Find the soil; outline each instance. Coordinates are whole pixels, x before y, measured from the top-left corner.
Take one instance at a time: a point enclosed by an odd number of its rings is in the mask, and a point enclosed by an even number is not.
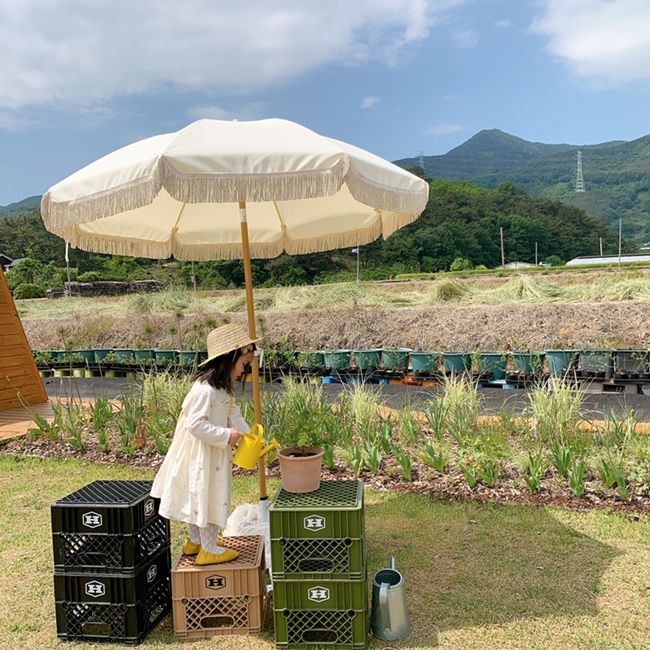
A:
[[[512,469],[506,468],[493,487],[479,482],[473,489],[469,487],[460,470],[454,468],[441,474],[413,458],[413,481],[408,481],[400,477],[398,464],[392,459],[384,459],[380,475],[364,471],[358,476],[369,486],[380,491],[411,492],[428,495],[432,500],[447,502],[462,500],[503,505],[550,506],[579,511],[601,509],[617,512],[634,520],[650,515],[650,489],[646,488],[642,493],[633,494],[629,502],[621,500],[612,489],[608,491],[598,479],[587,480],[585,496],[576,498],[554,472],[548,471],[544,478],[539,492],[531,493],[525,486],[521,477]],[[0,453],[23,455],[44,458],[72,457],[80,460],[114,466],[126,466],[158,470],[164,457],[145,444],[130,456],[118,450],[118,439],[110,440],[111,450],[105,452],[100,449],[96,434],[90,432],[85,436],[86,450],[79,450],[62,441],[54,441],[40,437],[33,440],[27,436],[9,441],[0,446]],[[323,467],[322,476],[326,481],[357,478],[349,468],[341,467],[332,470]],[[277,461],[273,461],[267,469],[267,476],[279,478],[279,467]],[[233,466],[233,474],[238,477],[251,474]]]

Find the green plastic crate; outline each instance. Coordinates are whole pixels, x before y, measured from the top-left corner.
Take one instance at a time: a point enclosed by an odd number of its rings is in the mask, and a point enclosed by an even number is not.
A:
[[[277,649],[298,650],[311,650],[315,648],[330,647],[339,650],[363,650],[367,645],[368,620],[366,611],[349,610],[345,611],[305,610],[275,610],[274,615],[274,621],[276,644]]]
[[[364,578],[359,580],[327,580],[323,579],[315,580],[279,580],[273,582],[273,606],[275,610],[327,610],[346,611],[350,610],[359,611],[366,611],[368,606],[367,580]]]
[[[273,580],[344,579],[360,579],[366,576],[366,551],[363,539],[342,538],[336,539],[322,539],[283,538],[271,540],[271,563]]]
[[[363,482],[355,480],[346,481],[322,481],[318,490],[305,494],[290,493],[280,489],[269,508],[270,528],[271,539],[364,539]]]

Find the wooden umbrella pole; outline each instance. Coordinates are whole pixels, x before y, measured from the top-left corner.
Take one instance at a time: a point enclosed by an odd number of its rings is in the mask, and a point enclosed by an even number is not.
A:
[[[252,276],[249,237],[245,202],[239,202],[242,241],[246,296],[249,335],[253,339],[257,338],[256,333]],[[252,363],[252,378],[255,419],[256,423],[262,424],[262,415],[260,389],[259,368],[258,363]],[[265,464],[265,456],[258,461],[258,469],[260,500],[267,500]]]

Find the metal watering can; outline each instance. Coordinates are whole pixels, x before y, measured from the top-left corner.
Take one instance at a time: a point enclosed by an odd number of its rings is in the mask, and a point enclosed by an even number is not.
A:
[[[375,638],[393,641],[406,638],[411,631],[404,588],[404,579],[402,575],[395,567],[395,557],[391,555],[391,566],[376,572],[373,578],[372,595],[372,631]]]
[[[244,434],[240,441],[233,458],[233,462],[242,469],[253,470],[257,468],[259,459],[272,450],[280,447],[280,443],[274,438],[269,445],[265,445],[264,434],[264,427],[260,424],[256,424],[250,432]]]

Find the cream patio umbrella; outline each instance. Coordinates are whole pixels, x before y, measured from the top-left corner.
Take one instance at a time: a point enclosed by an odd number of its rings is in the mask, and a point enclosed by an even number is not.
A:
[[[123,147],[86,166],[49,189],[42,198],[41,212],[46,228],[79,248],[94,252],[161,259],[173,257],[179,260],[210,260],[244,258],[249,331],[256,338],[250,258],[272,258],[285,251],[290,254],[309,253],[365,244],[382,235],[386,237],[417,218],[424,208],[428,197],[428,185],[421,179],[362,149],[318,134],[296,123],[277,118],[250,122],[199,120],[176,132],[154,136]],[[256,422],[261,422],[258,364],[253,364],[253,391]],[[260,498],[267,500],[264,460],[259,463]]]

